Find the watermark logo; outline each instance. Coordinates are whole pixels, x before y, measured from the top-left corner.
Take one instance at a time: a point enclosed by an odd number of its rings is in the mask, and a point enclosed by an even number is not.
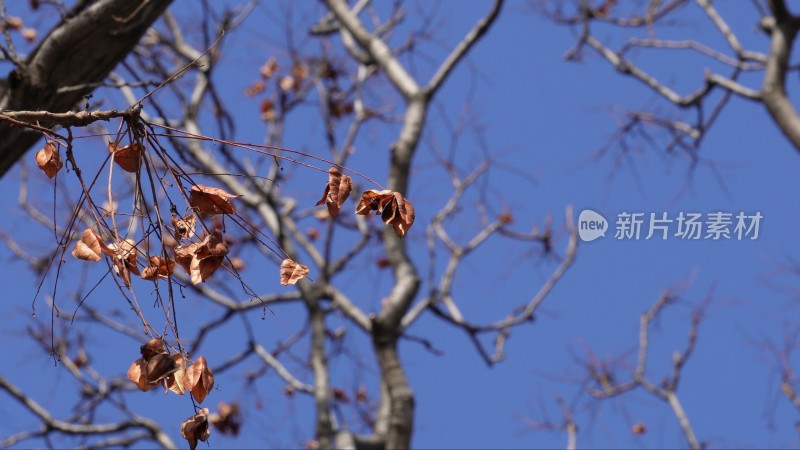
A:
[[[759,212],[750,213],[740,212],[736,213],[717,211],[704,214],[699,212],[679,212],[670,216],[667,212],[635,213],[622,211],[618,214],[614,226],[614,239],[619,240],[662,239],[674,238],[682,240],[754,240],[758,238],[763,215]],[[578,223],[579,236],[584,241],[592,241],[600,237],[604,237],[609,227],[607,220],[597,212],[587,209],[580,212]]]
[[[605,234],[608,228],[608,222],[602,215],[592,210],[587,209],[580,212],[578,223],[578,229],[580,238],[584,241],[592,241],[600,237],[605,237]]]

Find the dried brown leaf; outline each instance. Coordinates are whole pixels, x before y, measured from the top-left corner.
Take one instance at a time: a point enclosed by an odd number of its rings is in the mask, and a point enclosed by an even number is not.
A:
[[[188,442],[190,446],[190,450],[196,450],[198,440],[205,442],[210,436],[210,431],[208,419],[209,408],[202,408],[197,414],[182,422],[181,427],[181,434]]]
[[[228,193],[221,188],[209,187],[202,185],[196,185],[191,187],[189,202],[190,206],[196,209],[199,213],[212,215],[217,214],[235,214],[235,208],[229,199],[241,196]]]
[[[214,383],[213,371],[208,367],[207,362],[204,356],[200,356],[190,367],[186,369],[184,383],[186,389],[190,391],[193,397],[198,403],[202,403],[208,394],[213,389]]]
[[[141,275],[137,265],[137,252],[134,240],[127,239],[114,244],[109,244],[104,251],[106,251],[113,255],[113,266],[115,271],[123,281],[127,287],[131,287],[131,274]]]
[[[218,412],[210,414],[208,418],[209,422],[223,434],[234,436],[238,435],[242,421],[239,405],[235,402],[230,404],[222,402],[220,402],[218,406]]]
[[[161,354],[167,354],[166,348],[165,348],[163,340],[160,338],[153,338],[146,343],[140,346],[140,352],[142,357],[145,361],[156,355]]]
[[[385,223],[393,226],[395,232],[398,237],[403,238],[415,220],[415,213],[413,204],[397,192],[392,192],[392,198],[385,206],[382,212],[382,218]]]
[[[195,253],[200,244],[193,243],[185,246],[178,246],[174,248],[175,261],[184,269],[187,274],[191,274],[191,262],[194,258]]]
[[[228,251],[228,245],[224,240],[220,228],[215,228],[213,232],[205,237],[200,243],[193,243],[186,246],[180,246],[175,248],[175,257],[176,261],[190,276],[193,284],[197,284],[206,280],[221,266]]]
[[[145,368],[146,379],[148,383],[153,384],[164,379],[171,374],[178,370],[178,367],[175,361],[169,356],[165,354],[156,354],[147,360]]]
[[[373,211],[381,215],[385,224],[392,225],[397,236],[403,238],[416,219],[413,204],[399,193],[388,190],[368,190],[363,193],[356,210],[356,214],[362,215],[366,215]]]
[[[185,379],[186,359],[180,354],[175,354],[171,356],[176,365],[177,370],[171,374],[166,379],[166,387],[173,392],[179,395],[184,395],[186,390],[185,387]]]
[[[381,212],[386,202],[390,201],[391,197],[392,191],[388,190],[382,190],[380,191],[372,189],[365,191],[362,195],[360,200],[356,208],[356,214],[361,215],[367,215],[372,211]]]
[[[299,264],[289,258],[287,258],[282,261],[280,268],[280,281],[281,285],[294,285],[299,280],[305,277],[309,273],[309,269],[307,266]]]
[[[173,235],[176,241],[179,241],[185,239],[190,239],[195,236],[196,222],[196,215],[191,215],[181,218],[174,214],[172,215]]]
[[[192,283],[195,285],[208,279],[222,264],[224,260],[224,257],[219,257],[213,256],[202,259],[194,258],[190,266],[190,274]]]
[[[43,148],[38,151],[35,156],[35,159],[38,166],[49,178],[53,178],[63,166],[57,146],[52,141],[48,141]]]
[[[168,278],[173,273],[175,262],[170,259],[166,259],[156,256],[152,256],[149,261],[149,265],[142,269],[141,274],[141,278],[147,280],[155,280],[159,278]]]
[[[146,392],[154,387],[154,385],[147,382],[146,377],[146,363],[145,359],[141,358],[133,362],[130,367],[128,371],[128,377],[131,381],[135,383],[138,388],[142,391]]]
[[[102,249],[104,245],[101,238],[91,229],[87,229],[82,232],[80,240],[77,241],[72,251],[72,254],[75,258],[83,260],[96,262],[101,259]]]
[[[322,198],[315,204],[318,205],[325,203],[331,217],[336,217],[339,213],[340,209],[351,193],[352,187],[352,179],[347,175],[342,174],[336,167],[331,167],[328,172],[329,176]]]
[[[138,171],[141,166],[142,156],[143,156],[142,147],[139,143],[135,143],[122,147],[120,147],[112,141],[108,141],[108,150],[113,154],[113,160],[120,168],[127,172],[134,173]]]

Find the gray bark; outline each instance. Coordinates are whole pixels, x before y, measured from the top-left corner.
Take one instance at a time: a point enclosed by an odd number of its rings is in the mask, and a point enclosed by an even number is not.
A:
[[[791,16],[782,1],[771,1],[769,4],[775,17],[765,19],[761,24],[770,32],[771,38],[770,50],[766,65],[762,90],[762,99],[768,112],[783,133],[797,149],[800,149],[800,117],[788,97],[786,89],[786,79],[792,47],[800,26],[800,19]]]
[[[70,110],[86,95],[93,91],[96,85],[104,80],[114,67],[130,53],[148,28],[165,10],[172,0],[99,0],[89,5],[85,2],[80,2],[43,39],[38,46],[21,64],[12,71],[0,86],[0,110],[37,110],[58,113]],[[7,123],[0,123],[0,176],[4,175],[41,137],[40,133],[11,126]]]

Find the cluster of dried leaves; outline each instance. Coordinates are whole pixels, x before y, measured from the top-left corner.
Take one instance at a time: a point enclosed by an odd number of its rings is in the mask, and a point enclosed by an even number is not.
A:
[[[202,403],[214,385],[214,378],[212,372],[203,356],[198,357],[194,363],[188,367],[186,358],[178,353],[169,356],[162,339],[156,337],[140,347],[141,357],[133,362],[128,371],[128,378],[135,383],[141,391],[147,391],[161,384],[166,394],[170,391],[182,396],[188,391],[198,403]]]
[[[367,215],[374,210],[387,225],[392,225],[397,236],[403,238],[415,220],[415,214],[413,204],[399,193],[389,190],[365,190],[356,208],[356,215]],[[330,217],[336,217],[344,203],[350,195],[352,188],[352,178],[341,173],[337,167],[331,167],[328,172],[329,178],[324,191],[322,199],[318,201],[316,205],[326,204]]]
[[[182,217],[173,212],[170,226],[166,226],[174,240],[162,235],[162,256],[151,256],[138,250],[136,241],[120,237],[115,230],[107,230],[110,239],[104,239],[101,227],[84,229],[71,252],[76,259],[97,262],[106,257],[114,271],[127,287],[131,288],[131,275],[137,275],[146,280],[171,279],[176,264],[184,269],[194,284],[204,282],[221,267],[229,252],[229,247],[223,235],[222,221],[215,218],[213,229],[198,232],[197,227],[203,217],[237,214],[232,199],[239,197],[219,188],[195,184],[189,190],[188,203],[192,213]],[[188,391],[196,402],[201,404],[214,386],[214,376],[203,356],[198,357],[191,366],[182,353],[170,354],[161,338],[155,338],[140,347],[141,358],[134,361],[128,369],[128,378],[143,392],[161,385],[166,393],[170,391],[182,396]],[[413,204],[397,192],[386,190],[367,190],[362,195],[354,213],[367,216],[373,211],[402,238],[413,224],[415,217]],[[199,409],[193,416],[181,423],[181,434],[189,442],[191,449],[195,449],[198,441],[206,441],[210,435],[209,423],[225,434],[237,434],[241,423],[238,405],[221,403],[217,413],[209,414],[208,408]],[[322,197],[315,205],[326,205],[328,219],[335,219],[352,193],[352,179],[335,167],[331,167]],[[137,142],[124,146],[109,141],[108,148],[115,165],[125,172],[139,173],[145,161],[145,147]],[[49,141],[36,154],[37,165],[51,179],[64,167],[57,142]],[[280,265],[280,284],[292,285],[309,275],[309,268],[287,257]],[[334,397],[340,402],[350,402],[349,398],[343,390],[334,390]],[[302,81],[307,76],[307,72],[293,68],[293,80]],[[268,79],[278,67],[268,63],[265,67],[263,76]]]
[[[195,449],[198,441],[207,441],[211,432],[209,423],[219,430],[223,435],[237,435],[241,426],[241,416],[238,404],[228,404],[220,402],[218,409],[218,413],[209,414],[209,408],[202,408],[194,415],[181,423],[181,435],[188,441],[191,450]]]
[[[356,209],[356,214],[363,215],[367,215],[372,211],[381,216],[385,224],[392,225],[397,236],[403,238],[416,219],[413,204],[405,198],[400,193],[387,190],[368,190],[363,193],[360,201]]]
[[[208,367],[205,357],[201,356],[196,359],[194,363],[188,367],[186,358],[180,353],[169,355],[162,339],[155,337],[140,347],[141,357],[133,362],[128,371],[128,377],[142,391],[147,391],[161,385],[166,393],[171,391],[179,395],[189,392],[196,402],[202,403],[214,386],[214,379],[212,370]],[[189,442],[191,449],[195,449],[198,441],[206,441],[210,435],[210,430],[208,426],[208,408],[203,408],[198,413],[182,423],[181,428],[181,434]],[[238,410],[232,412],[230,405],[224,411],[221,404],[220,414],[214,419],[227,431],[234,428],[237,433],[240,420],[235,414]]]

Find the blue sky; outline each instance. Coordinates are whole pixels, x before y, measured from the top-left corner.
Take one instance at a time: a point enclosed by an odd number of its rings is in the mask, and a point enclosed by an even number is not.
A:
[[[561,420],[554,398],[559,395],[575,408],[579,447],[686,447],[685,441],[666,404],[640,392],[600,403],[591,402],[580,383],[587,375],[575,359],[585,358],[587,347],[599,358],[622,358],[618,376],[624,380],[631,373],[640,317],[667,287],[686,283],[680,302],[669,309],[653,330],[648,375],[656,381],[669,372],[672,352],[685,346],[692,307],[710,295],[714,298],[712,313],[701,325],[697,349],[685,369],[678,394],[699,438],[713,447],[798,447],[797,413],[780,394],[774,361],[757,342],[782,340],[785,323],[797,326],[796,277],[782,270],[799,250],[796,237],[800,213],[796,198],[800,154],[785,141],[761,105],[734,99],[702,143],[701,164],[692,173],[685,157],[669,156],[634,139],[636,151],[616,170],[613,153],[593,161],[592,157],[616,131],[608,110],[617,104],[632,110],[660,104],[652,92],[620,75],[591,52],[582,63],[564,62],[562,56],[575,42],[572,33],[533,14],[522,2],[509,2],[493,29],[437,96],[438,107],[453,120],[466,108],[483,131],[482,142],[505,165],[534,176],[534,182],[499,166],[490,173],[490,184],[499,199],[497,208],[511,210],[517,229],[525,232],[552,212],[558,236],[556,251],[561,254],[565,244],[563,211],[567,205],[596,210],[612,221],[619,212],[758,212],[763,216],[758,240],[614,240],[612,235],[581,245],[574,265],[545,302],[533,325],[515,329],[506,347],[507,360],[488,369],[464,333],[427,314],[408,331],[431,341],[444,355],[432,355],[413,342],[404,342],[400,350],[417,402],[414,442],[415,447],[503,448],[564,447],[565,433],[530,432],[523,418]],[[61,411],[73,381],[42,352],[35,349],[18,331],[33,323],[50,324],[43,300],[39,300],[36,319],[29,314],[36,281],[6,247],[0,246],[0,282],[5,287],[0,372],[55,411]],[[532,297],[557,264],[539,257],[535,249],[498,241],[463,264],[455,291],[461,310],[475,321],[494,321]],[[218,389],[208,401],[241,399],[247,414],[242,435],[235,440],[212,435],[212,448],[296,445],[311,436],[312,406],[309,398],[286,399],[274,373],[259,383],[257,393],[241,388],[241,368],[218,377]],[[245,98],[242,89],[257,78],[260,64],[279,49],[280,38],[270,34],[268,16],[258,9],[242,29],[249,33],[233,36],[225,47],[229,65],[221,68],[216,78],[237,114],[237,140],[261,142],[265,130],[258,116],[258,100]],[[450,144],[442,116],[432,113],[416,163],[409,197],[417,208],[417,224],[407,237],[416,261],[426,263],[424,224],[446,199],[448,185],[431,162],[431,146]],[[332,362],[333,384],[350,389],[364,382],[374,395],[376,366],[364,335],[335,317],[331,327],[344,326],[348,355]],[[16,204],[20,169],[0,180],[0,229],[39,252],[50,248],[46,230],[34,230]],[[666,51],[641,54],[639,61],[683,94],[700,84],[704,67],[721,69],[700,59]],[[93,358],[108,374],[122,373],[137,355],[137,343],[76,321],[71,332],[83,331],[93,343]],[[381,182],[386,176],[385,150],[394,138],[395,127],[373,126],[356,144],[358,152],[349,165]],[[454,43],[485,10],[485,1],[442,2],[437,39]],[[251,322],[263,343],[272,345],[292,333],[305,317],[296,307],[276,306],[263,322],[256,311]],[[749,2],[730,2],[719,6],[745,44],[764,51],[767,41],[756,29],[756,12]],[[167,423],[177,423],[192,413],[189,401],[147,392],[130,403]],[[311,151],[322,142],[313,104],[288,122],[284,145]],[[367,259],[354,262],[358,274],[341,281],[356,284],[361,275],[376,281],[355,298],[364,309],[375,310],[391,281]],[[662,36],[695,36],[715,46],[722,43],[694,6],[689,6],[683,23]],[[0,404],[0,434],[5,435],[31,427],[37,421],[5,399]],[[209,359],[229,356],[230,348],[242,343],[239,323],[233,322],[203,351]],[[182,326],[191,327],[219,314],[211,305],[179,303]],[[476,167],[481,143],[466,133],[457,146],[463,170]],[[40,188],[31,201],[47,210],[52,195],[39,173],[30,173]],[[450,228],[455,235],[468,236],[479,224],[466,212]],[[299,199],[314,204],[321,184],[287,187]],[[89,298],[97,307],[118,300],[108,285]],[[629,432],[633,422],[645,422],[649,432],[637,438]],[[245,276],[276,269],[257,261]],[[423,48],[437,61],[445,54],[431,46]],[[80,273],[79,264],[68,262],[69,278]],[[743,82],[757,89],[757,76]],[[431,70],[420,64],[420,79]],[[366,255],[380,257],[378,245]],[[176,424],[171,435],[180,443]],[[474,87],[471,103],[463,102]],[[86,153],[104,150],[97,145]]]

